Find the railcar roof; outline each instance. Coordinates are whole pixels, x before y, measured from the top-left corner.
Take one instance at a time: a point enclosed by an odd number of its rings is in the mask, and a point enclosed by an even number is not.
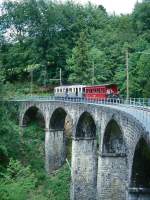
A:
[[[117,86],[117,84],[111,84],[113,83],[109,84],[105,84],[95,85],[90,85],[84,86],[89,88],[93,87],[97,87],[108,86]]]
[[[73,88],[80,87],[80,88],[84,87],[88,88],[95,87],[100,87],[104,86],[102,87],[107,86],[117,86],[117,84],[109,83],[111,84],[107,84],[93,85],[79,85],[81,84],[77,85],[64,85],[55,87],[56,89],[59,88]]]
[[[82,87],[86,87],[86,85],[65,85],[61,86],[54,87],[57,88],[71,88]]]

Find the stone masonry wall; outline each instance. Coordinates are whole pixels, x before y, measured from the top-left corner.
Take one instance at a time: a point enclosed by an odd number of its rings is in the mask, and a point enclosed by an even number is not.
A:
[[[45,139],[45,146],[46,162],[46,166],[45,166],[48,173],[59,168],[64,164],[66,157],[66,149],[65,140],[64,131],[62,130],[49,130],[51,131],[47,131]]]
[[[71,195],[71,200],[95,200],[96,198],[96,187],[97,179],[96,181],[97,175],[97,165],[96,146],[96,140],[91,139],[85,140],[80,140],[74,139],[72,143],[72,171],[71,178],[72,176]]]
[[[65,157],[65,142],[62,130],[53,130],[49,131],[49,123],[51,116],[55,109],[59,107],[63,108],[70,116],[72,120],[72,124],[73,136],[75,135],[77,122],[81,114],[86,111],[90,113],[93,117],[95,124],[98,124],[96,132],[97,132],[99,146],[98,167],[98,171],[97,169],[96,142],[95,140],[73,140],[72,149],[72,188],[71,199],[74,200],[79,199],[77,200],[88,199],[94,200],[97,192],[97,199],[100,200],[128,200],[128,190],[130,185],[130,181],[132,172],[132,166],[135,149],[136,145],[141,137],[145,137],[146,141],[150,141],[149,134],[145,132],[145,129],[142,124],[129,114],[125,112],[118,110],[114,108],[110,108],[104,105],[95,105],[66,102],[48,102],[50,101],[44,102],[37,101],[35,102],[21,102],[20,111],[20,125],[22,125],[23,116],[26,110],[31,106],[36,106],[42,111],[45,121],[46,132],[45,139],[46,167],[47,171],[55,169],[59,167],[64,163]],[[102,157],[101,155],[103,143],[103,139],[106,126],[111,119],[116,120],[122,131],[126,147],[126,157]]]

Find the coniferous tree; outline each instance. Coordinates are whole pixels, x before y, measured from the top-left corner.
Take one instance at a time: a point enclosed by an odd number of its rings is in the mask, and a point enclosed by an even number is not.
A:
[[[68,67],[70,71],[69,81],[73,83],[78,83],[85,84],[90,83],[90,81],[91,75],[90,77],[91,69],[89,57],[89,48],[87,40],[87,36],[85,32],[81,32],[80,35],[79,39],[76,44],[76,47],[72,50],[72,54],[71,58],[69,58],[67,62],[68,66]]]

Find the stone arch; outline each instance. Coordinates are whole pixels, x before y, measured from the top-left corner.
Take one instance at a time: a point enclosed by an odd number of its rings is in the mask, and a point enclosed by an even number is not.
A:
[[[106,126],[104,133],[102,147],[102,153],[109,153],[120,154],[125,153],[125,143],[123,135],[123,132],[121,128],[118,123],[117,123],[115,119],[111,119]]]
[[[42,120],[42,125],[41,123],[42,127],[44,127],[45,129],[46,123],[45,114],[43,112],[38,106],[34,105],[30,105],[21,115],[20,120],[20,126],[26,126],[29,122],[30,124],[30,119],[32,118],[33,120],[33,118],[37,120],[40,119],[38,120]]]
[[[23,151],[25,156],[23,156],[23,162],[27,162],[28,161],[31,166],[36,169],[37,166],[43,168],[44,168],[45,146],[45,127],[46,125],[45,118],[42,111],[37,106],[33,105],[30,105],[25,111],[22,116],[22,126],[21,133],[22,131],[21,139],[21,143]]]
[[[123,132],[121,127],[114,117],[114,115],[108,122],[105,128],[102,141],[102,150],[99,155],[98,160],[98,172],[97,183],[98,199],[105,199],[103,200],[112,199],[118,199],[125,200],[126,198],[126,190],[125,192],[127,177],[127,161],[126,150]]]
[[[71,164],[72,168],[71,179],[72,179],[71,192],[71,199],[91,199],[96,200],[97,177],[97,151],[96,130],[96,125],[94,120],[92,114],[86,111],[85,111],[83,112],[82,112],[76,124],[75,135],[75,137],[73,137],[72,150],[72,160]]]
[[[57,107],[52,113],[50,117],[49,126],[49,131],[47,135],[46,142],[47,155],[47,171],[51,171],[57,169],[63,165],[66,159],[66,158],[71,159],[71,153],[70,153],[72,145],[72,137],[68,137],[67,132],[66,134],[66,129],[68,125],[69,120],[73,120],[72,119],[66,110],[62,107]]]
[[[78,123],[77,121],[76,132],[75,137],[80,138],[96,138],[96,125],[94,120],[92,116],[89,112],[86,111],[82,113],[79,118]]]
[[[144,137],[141,137],[138,142],[135,148],[135,149],[132,166],[132,170],[130,183],[130,187],[133,188],[150,188],[150,153],[150,147],[148,143]],[[150,195],[149,196],[150,198]]]
[[[60,107],[59,107],[55,109],[51,116],[50,121],[50,125],[49,123],[50,129],[60,130],[64,130],[66,115],[67,117],[67,112],[65,111],[66,110]]]

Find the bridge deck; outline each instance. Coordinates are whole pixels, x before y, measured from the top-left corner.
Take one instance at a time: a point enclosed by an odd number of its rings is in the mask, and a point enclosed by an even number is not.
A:
[[[150,100],[148,99],[143,99],[143,98],[124,100],[126,99],[117,99],[99,100],[90,100],[82,99],[76,98],[78,99],[68,98],[59,98],[59,99],[53,96],[45,96],[47,97],[41,96],[43,97],[35,96],[26,96],[28,97],[24,97],[11,100],[11,101],[24,102],[29,102],[27,101],[34,102],[56,102],[77,103],[93,105],[99,106],[104,105],[102,106],[108,107],[122,111],[127,113],[131,115],[135,118],[143,125],[147,132],[149,132],[150,130]]]

